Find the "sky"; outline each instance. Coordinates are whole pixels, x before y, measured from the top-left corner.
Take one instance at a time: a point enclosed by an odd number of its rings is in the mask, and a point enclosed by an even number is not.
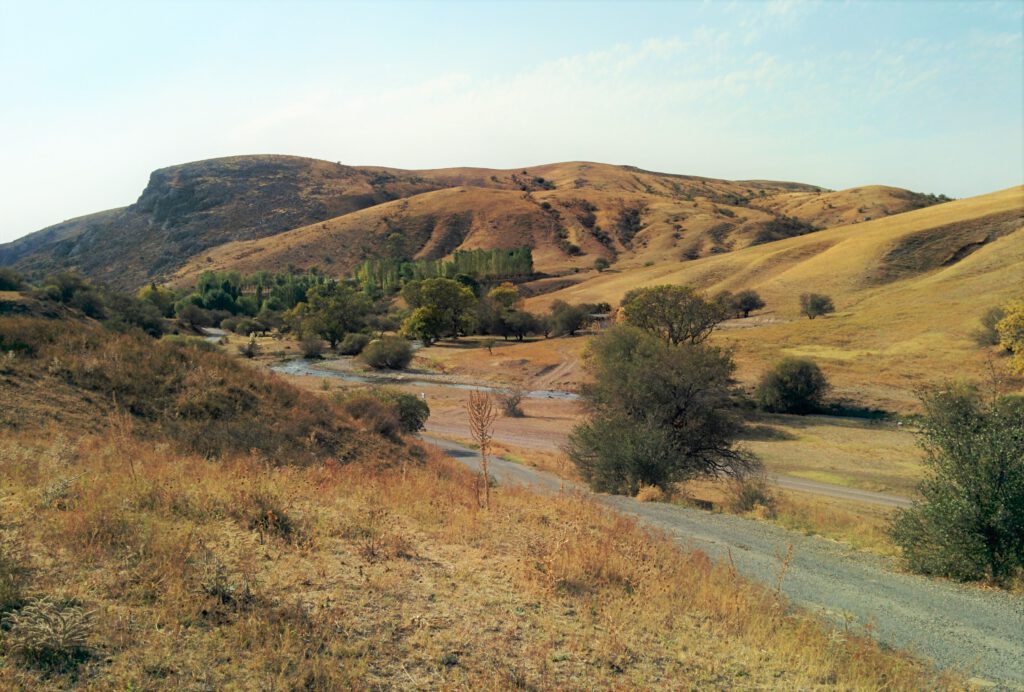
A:
[[[794,2],[399,2],[205,1],[61,2],[0,0],[0,243],[62,220],[135,202],[154,169],[189,161],[238,154],[293,154],[357,165],[427,168],[458,166],[519,168],[560,161],[587,160],[720,178],[793,180],[838,189],[867,184],[885,184],[964,198],[1024,183],[1024,2]]]

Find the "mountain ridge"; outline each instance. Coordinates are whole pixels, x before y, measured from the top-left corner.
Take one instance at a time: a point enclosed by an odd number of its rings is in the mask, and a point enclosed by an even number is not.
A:
[[[154,170],[138,199],[132,205],[69,219],[0,246],[0,264],[39,274],[71,268],[121,288],[133,288],[151,281],[185,280],[206,268],[249,268],[258,259],[270,268],[315,266],[341,276],[365,258],[385,256],[397,249],[404,258],[436,257],[460,248],[533,246],[541,270],[555,274],[589,268],[598,256],[610,261],[672,254],[680,259],[692,259],[856,220],[849,195],[808,184],[783,181],[733,181],[682,174],[652,172],[633,166],[580,161],[545,164],[519,169],[472,167],[408,170],[379,166],[357,166],[287,155],[228,156],[179,164]],[[881,201],[873,199],[872,214],[902,213],[924,196],[895,188],[868,186],[854,190],[888,190]],[[316,224],[329,233],[317,237]]]

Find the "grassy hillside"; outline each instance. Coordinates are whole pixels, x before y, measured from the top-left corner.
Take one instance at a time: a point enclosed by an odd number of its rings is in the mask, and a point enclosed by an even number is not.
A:
[[[954,202],[685,263],[667,262],[621,272],[589,273],[573,286],[532,299],[531,308],[539,310],[554,300],[618,302],[630,288],[665,283],[689,283],[711,292],[756,288],[769,306],[751,319],[728,322],[713,338],[736,345],[741,377],[753,383],[772,361],[784,355],[805,355],[818,361],[833,381],[840,395],[901,410],[913,404],[915,388],[946,376],[984,377],[991,352],[978,347],[970,336],[984,310],[1002,304],[1024,292],[1024,186]],[[838,312],[812,321],[800,316],[798,295],[810,291],[831,295]]]
[[[7,689],[139,689],[552,688],[801,688],[820,687],[911,689],[961,686],[954,676],[938,677],[923,664],[857,635],[831,630],[810,614],[792,610],[777,593],[742,580],[736,573],[573,494],[540,499],[526,489],[496,487],[490,512],[477,505],[475,476],[445,457],[359,429],[333,404],[204,347],[103,332],[89,322],[0,316],[0,508],[0,687]]]
[[[852,220],[863,208],[873,216],[898,213],[929,198],[890,188],[862,188],[850,193],[828,193],[810,185],[767,181],[736,182],[645,171],[627,166],[574,162],[511,170],[464,168],[411,171],[377,167],[359,167],[289,156],[240,156],[185,164],[155,171],[138,201],[131,206],[66,221],[0,247],[0,265],[13,265],[32,274],[72,268],[125,289],[167,278],[186,265],[177,277],[190,277],[203,268],[279,270],[291,264],[303,267],[316,265],[339,276],[368,257],[414,258],[443,256],[458,248],[532,246],[542,272],[560,274],[591,267],[598,256],[626,266],[665,259],[689,259],[728,251]]]
[[[193,260],[175,275],[175,282],[187,283],[205,269],[237,269],[242,271],[289,266],[318,266],[339,276],[367,256],[440,257],[459,249],[528,246],[533,248],[538,271],[559,276],[591,267],[599,256],[623,268],[671,259],[677,261],[716,254],[817,229],[800,215],[824,224],[814,205],[777,212],[770,203],[778,196],[819,195],[821,189],[798,184],[767,182],[736,182],[647,172],[629,167],[580,162],[541,166],[525,170],[454,169],[418,171],[418,175],[452,187],[385,204],[261,240],[230,243]],[[896,203],[884,207],[892,214],[905,209]],[[872,198],[870,189],[862,196]]]

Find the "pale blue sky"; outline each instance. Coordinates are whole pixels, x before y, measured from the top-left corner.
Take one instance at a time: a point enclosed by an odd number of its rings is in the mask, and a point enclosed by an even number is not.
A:
[[[133,203],[155,168],[198,159],[245,153],[287,153],[358,164],[421,168],[461,165],[519,167],[566,160],[590,160],[713,177],[787,179],[838,188],[877,183],[964,197],[1024,183],[1024,2],[883,2],[433,3],[249,2],[0,2],[0,243],[69,217]]]

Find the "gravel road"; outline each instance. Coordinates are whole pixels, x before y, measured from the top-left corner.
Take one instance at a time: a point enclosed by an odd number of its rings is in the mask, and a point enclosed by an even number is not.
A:
[[[725,514],[716,514],[659,503],[641,503],[629,497],[597,495],[593,498],[614,510],[637,517],[642,523],[663,530],[683,546],[704,551],[716,559],[727,559],[730,554],[738,571],[746,577],[773,587],[778,586],[782,560],[792,544],[792,557],[781,583],[781,590],[794,603],[843,625],[866,627],[882,644],[907,649],[941,667],[951,667],[1005,689],[1024,689],[1024,598],[1000,592],[987,591],[901,573],[887,560],[860,553],[824,539],[793,533],[772,525]],[[533,468],[494,458],[489,467],[499,483],[529,485],[550,493],[561,489],[588,490]],[[451,441],[424,436],[429,441],[471,468],[478,468],[478,453]]]

